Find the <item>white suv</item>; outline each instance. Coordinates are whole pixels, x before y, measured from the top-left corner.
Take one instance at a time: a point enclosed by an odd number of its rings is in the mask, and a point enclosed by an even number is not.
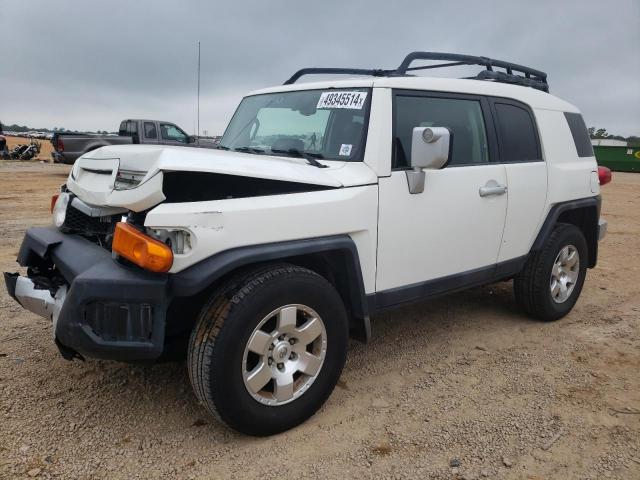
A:
[[[268,435],[291,428],[311,416],[329,397],[344,366],[349,335],[366,341],[370,335],[369,315],[383,309],[491,282],[513,279],[516,300],[529,315],[547,321],[559,319],[570,311],[580,295],[587,269],[594,267],[607,223],[600,219],[599,173],[585,125],[577,108],[547,93],[546,74],[530,68],[481,57],[416,52],[394,70],[307,69],[297,72],[285,85],[251,93],[242,100],[216,150],[145,145],[109,146],[87,153],[76,162],[53,207],[54,227],[28,229],[18,259],[29,275],[5,274],[8,291],[22,306],[52,320],[56,344],[65,358],[88,356],[128,361],[152,361],[186,354],[195,394],[211,412],[234,429],[253,435]],[[407,75],[417,60],[444,60],[449,65],[480,65],[485,69],[473,79],[424,78]],[[298,84],[299,76],[318,73],[362,75],[359,79]]]

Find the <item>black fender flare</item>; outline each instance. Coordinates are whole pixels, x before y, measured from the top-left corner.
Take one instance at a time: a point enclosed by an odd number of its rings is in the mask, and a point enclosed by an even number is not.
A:
[[[358,320],[356,337],[366,340],[370,338],[369,312],[358,252],[353,239],[347,234],[239,247],[220,252],[170,276],[169,290],[172,297],[188,297],[200,293],[225,275],[239,268],[254,264],[300,258],[306,255],[340,253],[344,263],[341,274],[345,274],[348,293],[344,296],[353,317]]]
[[[558,203],[552,206],[531,248],[531,253],[542,249],[546,241],[551,234],[561,215],[574,210],[589,208],[595,209],[595,222],[593,226],[596,230],[595,236],[591,239],[587,238],[587,243],[590,251],[589,266],[591,268],[595,266],[597,259],[597,251],[598,247],[597,232],[598,219],[600,215],[601,203],[601,195],[579,199]]]

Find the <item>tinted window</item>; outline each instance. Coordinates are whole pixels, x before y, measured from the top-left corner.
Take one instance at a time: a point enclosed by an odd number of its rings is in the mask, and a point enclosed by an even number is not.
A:
[[[187,143],[188,136],[184,132],[174,125],[168,124],[161,124],[160,126],[162,139],[184,143]]]
[[[501,156],[501,162],[511,162],[534,161],[541,159],[534,125],[530,114],[526,109],[514,105],[502,103],[495,103],[496,114]]]
[[[137,123],[132,121],[128,121],[127,124],[127,133],[132,134],[136,134],[137,132]]]
[[[394,163],[393,168],[405,168],[410,166],[412,135],[414,127],[448,127],[452,133],[452,156],[448,165],[462,165],[484,163],[489,161],[487,138],[480,102],[476,100],[398,95],[395,99],[395,114]]]
[[[144,125],[144,130],[145,138],[152,139],[157,139],[157,135],[155,123],[151,122],[145,122]]]
[[[579,157],[590,157],[594,156],[594,153],[591,142],[586,125],[581,115],[577,113],[571,113],[565,112],[564,114],[570,129],[576,148]]]

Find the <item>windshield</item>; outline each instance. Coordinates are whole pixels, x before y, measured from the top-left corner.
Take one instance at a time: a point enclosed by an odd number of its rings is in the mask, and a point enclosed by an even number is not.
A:
[[[219,143],[220,148],[254,153],[274,155],[311,156],[318,159],[357,161],[362,160],[367,127],[370,98],[370,88],[338,90],[310,90],[265,94],[245,97],[240,104]]]

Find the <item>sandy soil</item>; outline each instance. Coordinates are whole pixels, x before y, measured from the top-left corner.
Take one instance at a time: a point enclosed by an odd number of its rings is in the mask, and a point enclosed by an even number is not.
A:
[[[19,308],[0,286],[0,478],[299,478],[360,479],[451,478],[560,479],[640,478],[640,175],[618,173],[604,191],[604,214],[610,222],[610,233],[601,245],[599,266],[589,273],[580,301],[569,317],[548,325],[528,319],[516,309],[510,283],[496,284],[390,312],[373,319],[373,340],[368,346],[352,343],[349,359],[338,387],[326,405],[308,423],[273,438],[253,439],[230,431],[208,416],[192,394],[184,363],[142,367],[92,360],[70,363],[60,357],[53,343],[49,323]],[[25,227],[49,223],[49,196],[64,179],[69,167],[52,164],[0,162],[0,268],[15,272],[14,261]]]
[[[31,162],[36,161],[40,161],[51,162],[51,154],[53,150],[53,147],[50,141],[46,139],[33,139],[41,144],[41,150],[38,156],[31,160]],[[5,136],[7,140],[7,146],[8,150],[10,150],[19,144],[29,144],[31,141],[31,139],[23,137]]]

